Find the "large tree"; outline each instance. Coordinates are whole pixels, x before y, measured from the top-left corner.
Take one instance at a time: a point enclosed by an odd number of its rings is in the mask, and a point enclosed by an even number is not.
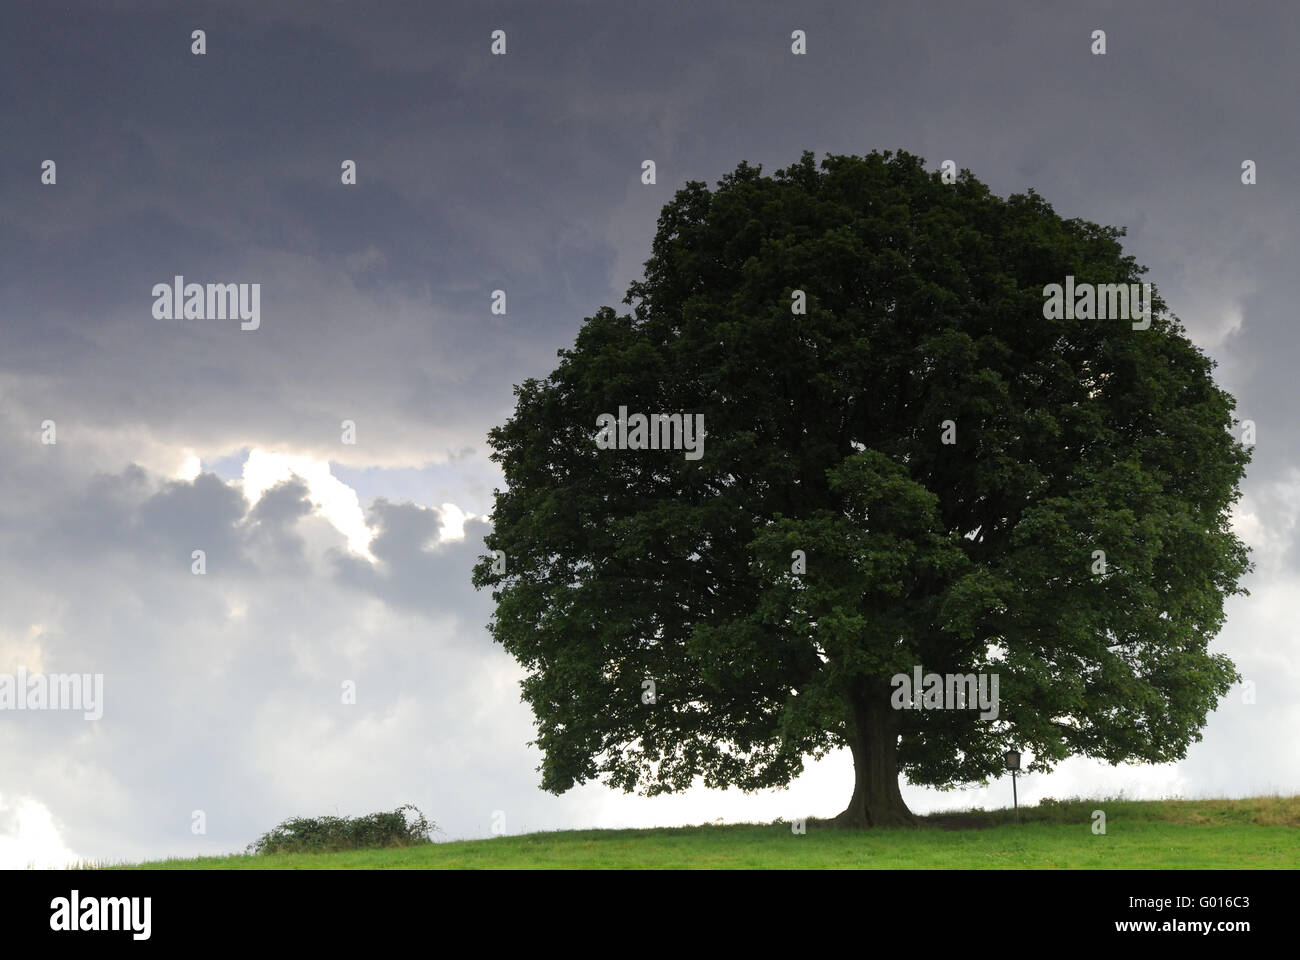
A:
[[[1237,675],[1226,657],[1207,651],[1249,561],[1228,520],[1249,453],[1232,435],[1234,400],[1212,381],[1213,362],[1190,342],[1157,293],[1149,329],[1122,319],[1045,319],[1047,284],[1139,282],[1146,271],[1121,251],[1122,230],[1060,217],[1034,192],[1001,199],[966,171],[949,183],[909,153],[803,159],[770,177],[744,162],[713,189],[690,181],[663,210],[644,277],[628,289],[629,315],[605,306],[588,318],[552,375],[517,386],[515,415],[489,435],[505,477],[474,583],[494,588],[493,635],[527,670],[522,693],[537,717],[543,788],[558,793],[590,779],[655,795],[695,783],[751,790],[787,784],[809,758],[847,745],[857,772],[844,826],[909,823],[897,779],[945,787],[989,778],[1011,745],[1031,752],[1035,771],[1077,754],[1123,763],[1180,759]],[[1000,705],[996,719],[971,709],[895,709],[891,677],[928,672],[999,676]],[[607,449],[597,421],[623,407],[631,414],[702,413],[706,434],[698,460],[674,449]]]

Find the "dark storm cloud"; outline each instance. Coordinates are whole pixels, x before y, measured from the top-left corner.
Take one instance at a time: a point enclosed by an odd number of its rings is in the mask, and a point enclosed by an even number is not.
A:
[[[10,101],[1,197],[10,218],[0,261],[6,311],[4,368],[51,378],[27,392],[95,425],[135,421],[174,441],[226,446],[240,439],[330,447],[342,417],[366,418],[374,456],[415,464],[480,438],[508,401],[510,383],[543,371],[583,315],[619,298],[645,257],[657,209],[688,176],[713,180],[741,160],[785,165],[804,148],[849,152],[900,146],[968,166],[1002,192],[1036,186],[1065,213],[1130,225],[1134,249],[1193,327],[1216,328],[1222,312],[1284,276],[1297,222],[1284,175],[1296,145],[1295,125],[1280,123],[1298,89],[1287,59],[1287,7],[1261,4],[1245,15],[1194,4],[1100,4],[1061,11],[1016,5],[888,4],[859,9],[831,5],[682,7],[671,16],[625,18],[596,4],[504,5],[431,10],[420,4],[381,4],[366,18],[347,5],[241,4],[187,8],[125,3],[67,12],[20,4],[10,34],[23,39],[0,64]],[[200,282],[242,280],[264,284],[266,326],[248,335],[215,321],[153,321],[148,289],[178,274]],[[1266,298],[1253,304],[1251,331],[1274,346],[1294,335]],[[35,190],[38,164],[48,156],[59,160],[59,186]],[[1236,169],[1248,155],[1265,171],[1257,189],[1242,189]],[[487,57],[488,33],[498,25],[509,30],[510,54]],[[794,59],[787,49],[792,26],[808,31],[810,55]],[[499,287],[510,295],[506,319],[488,314],[488,295]],[[359,162],[358,187],[338,184],[341,159]],[[1088,33],[1108,29],[1108,55],[1090,56]],[[638,183],[640,161],[658,161],[659,185]],[[207,29],[209,53],[190,55],[189,31]],[[1274,439],[1298,439],[1279,416]],[[338,458],[364,463],[360,451],[336,450]]]
[[[510,383],[543,371],[583,315],[619,298],[645,257],[657,209],[688,176],[713,180],[742,160],[785,165],[804,148],[849,152],[900,146],[968,166],[1002,192],[1036,186],[1065,213],[1131,226],[1131,245],[1194,328],[1216,328],[1220,314],[1282,276],[1296,223],[1284,175],[1297,144],[1294,125],[1280,123],[1297,91],[1278,5],[1253,7],[1249,17],[1202,5],[1096,5],[1064,11],[1015,5],[887,4],[859,10],[832,5],[681,8],[673,16],[624,18],[595,4],[505,5],[432,11],[419,4],[379,4],[380,16],[360,18],[349,5],[237,4],[186,9],[126,2],[68,14],[20,5],[12,33],[25,39],[0,66],[12,103],[1,197],[12,218],[0,264],[6,303],[5,367],[52,378],[35,396],[62,399],[70,415],[101,425],[114,418],[139,422],[179,443],[296,442],[322,451],[336,441],[337,419],[365,417],[377,456],[414,464],[478,439],[508,401]],[[262,282],[267,323],[253,334],[213,321],[153,321],[148,289],[179,274],[198,281]],[[1293,343],[1291,329],[1262,302],[1251,313],[1255,336]],[[1249,155],[1266,172],[1255,190],[1237,183],[1238,163]],[[58,158],[60,185],[35,190],[39,161]],[[487,57],[488,32],[507,28],[511,53]],[[507,318],[488,314],[488,295],[499,287],[510,295]],[[205,57],[189,54],[189,31],[201,24],[210,36]],[[809,56],[789,56],[791,27],[809,32]],[[659,185],[639,184],[639,163],[650,157],[659,163]],[[358,187],[338,184],[341,159],[359,162]],[[1108,55],[1090,56],[1088,34],[1108,29]],[[105,371],[130,380],[132,391],[113,389]],[[1275,439],[1298,439],[1279,417]],[[360,451],[336,450],[337,457],[362,463]]]

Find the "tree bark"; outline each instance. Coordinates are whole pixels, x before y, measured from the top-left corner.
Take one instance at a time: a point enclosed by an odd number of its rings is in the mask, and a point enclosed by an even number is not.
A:
[[[874,684],[852,700],[852,724],[849,732],[849,743],[853,757],[855,778],[854,789],[849,805],[835,820],[837,826],[849,828],[916,826],[917,820],[903,801],[898,783],[897,748],[899,718],[889,701],[888,685]]]

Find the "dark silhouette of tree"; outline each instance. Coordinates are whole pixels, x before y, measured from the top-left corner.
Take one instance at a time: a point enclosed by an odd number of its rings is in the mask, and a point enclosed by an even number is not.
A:
[[[1232,436],[1234,401],[1212,381],[1213,362],[1191,343],[1157,294],[1149,330],[1119,319],[1046,320],[1044,286],[1065,281],[1136,284],[1145,271],[1121,251],[1122,230],[1061,218],[1035,193],[998,198],[965,170],[950,184],[906,152],[803,159],[770,177],[743,163],[713,190],[690,181],[662,211],[644,278],[629,288],[630,316],[605,307],[589,318],[551,376],[519,385],[515,415],[489,435],[508,488],[496,493],[493,532],[473,577],[497,602],[492,634],[528,670],[522,693],[537,717],[543,788],[558,793],[591,778],[653,794],[704,784],[757,789],[788,783],[808,757],[849,746],[857,782],[841,824],[857,826],[910,823],[897,778],[943,787],[996,775],[1008,746],[1029,750],[1036,771],[1076,754],[1117,762],[1179,759],[1237,676],[1230,661],[1207,650],[1249,560],[1228,519],[1249,454]],[[596,418],[621,406],[632,412],[703,414],[707,437],[697,461],[676,450],[599,449]],[[996,719],[970,709],[894,709],[891,676],[928,672],[998,674],[1000,702]],[[791,312],[799,290],[807,313]]]

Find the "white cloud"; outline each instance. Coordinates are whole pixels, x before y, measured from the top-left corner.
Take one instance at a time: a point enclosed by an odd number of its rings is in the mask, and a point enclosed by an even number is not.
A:
[[[461,510],[455,503],[443,502],[440,508],[440,516],[441,524],[439,532],[440,541],[465,538],[464,525],[468,520],[474,519],[477,515]]]
[[[196,455],[192,453],[188,453],[183,462],[174,475],[175,479],[191,482],[201,473],[202,469],[201,459]]]
[[[307,486],[309,498],[318,513],[346,537],[349,549],[373,562],[376,558],[370,553],[369,544],[373,533],[367,524],[356,492],[332,475],[330,463],[307,456],[282,454],[253,448],[244,464],[242,478],[243,494],[254,506],[268,489],[295,476],[301,479]]]
[[[0,869],[54,869],[66,867],[82,859],[64,841],[49,810],[37,800],[23,796],[8,800],[0,794]]]

